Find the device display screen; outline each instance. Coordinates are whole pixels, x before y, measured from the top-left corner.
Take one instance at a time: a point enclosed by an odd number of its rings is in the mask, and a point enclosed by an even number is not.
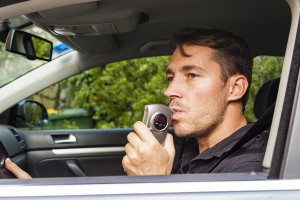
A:
[[[154,124],[155,128],[159,130],[163,130],[167,125],[167,117],[163,114],[159,114],[155,116],[154,120]]]

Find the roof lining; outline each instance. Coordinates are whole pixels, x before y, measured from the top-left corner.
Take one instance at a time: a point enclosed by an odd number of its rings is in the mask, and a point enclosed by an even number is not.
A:
[[[98,0],[51,0],[51,4],[47,1],[35,0],[27,0],[25,1],[20,1],[22,2],[17,1],[17,3],[8,5],[0,8],[0,20],[4,20],[13,17],[20,15],[26,14],[39,11],[55,8],[65,6],[83,3],[89,2],[100,1]]]

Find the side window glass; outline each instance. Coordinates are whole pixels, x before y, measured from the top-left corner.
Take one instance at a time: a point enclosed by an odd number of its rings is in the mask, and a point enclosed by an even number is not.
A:
[[[168,84],[165,75],[165,69],[168,64],[170,57],[166,56],[158,57],[144,58],[118,62],[109,64],[88,70],[82,73],[60,82],[30,97],[45,105],[49,115],[49,124],[42,129],[73,129],[106,128],[126,128],[131,127],[134,122],[142,119],[143,111],[145,104],[154,102],[167,104],[168,100],[163,94]],[[267,56],[259,56],[254,59],[252,82],[249,95],[249,99],[245,109],[245,114],[249,122],[257,120],[253,112],[253,105],[255,96],[260,86],[266,81],[280,76],[283,63],[283,57]]]
[[[98,128],[120,128],[131,127],[134,122],[142,119],[143,111],[145,104],[154,102],[167,104],[167,98],[162,95],[167,86],[167,81],[165,75],[165,70],[171,57],[166,56],[162,57],[157,57],[137,59],[113,63],[91,69],[54,85],[30,97],[45,105],[49,115],[49,124],[43,129],[75,129]]]

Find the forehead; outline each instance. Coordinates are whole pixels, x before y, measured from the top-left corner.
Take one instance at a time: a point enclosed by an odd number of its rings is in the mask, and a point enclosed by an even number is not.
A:
[[[167,69],[168,71],[172,71],[174,72],[180,70],[185,66],[195,66],[199,67],[203,70],[217,69],[220,70],[220,65],[213,59],[215,51],[211,48],[203,46],[189,45],[184,45],[183,48],[184,52],[190,57],[185,56],[181,54],[178,48],[175,50],[170,61],[169,65]]]

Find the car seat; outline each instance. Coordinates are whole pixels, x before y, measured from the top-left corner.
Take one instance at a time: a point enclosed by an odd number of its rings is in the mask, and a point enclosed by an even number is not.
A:
[[[280,79],[281,78],[276,78],[267,81],[260,87],[255,97],[254,101],[253,112],[257,119],[259,119],[272,104],[276,102],[276,98],[277,96]]]
[[[277,96],[280,79],[281,78],[275,78],[265,82],[259,89],[255,97],[254,102],[253,110],[254,114],[258,120],[273,104],[275,104]],[[262,137],[262,142],[263,140],[267,144],[269,136],[270,131],[270,127],[266,129],[258,136],[256,137]],[[273,112],[272,115],[273,117]]]

